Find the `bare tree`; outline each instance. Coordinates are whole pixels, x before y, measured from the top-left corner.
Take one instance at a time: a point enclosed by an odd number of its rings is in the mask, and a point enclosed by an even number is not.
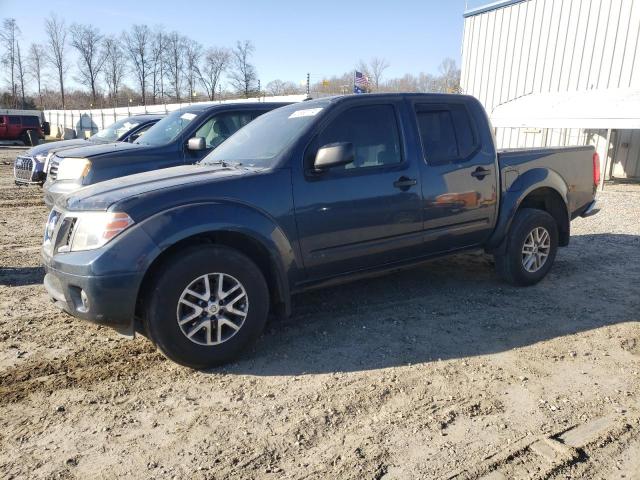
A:
[[[445,93],[458,93],[460,90],[460,80],[461,72],[457,65],[456,61],[450,58],[445,58],[439,67],[440,76],[439,79],[438,91]]]
[[[164,82],[166,66],[165,49],[166,51],[166,36],[159,26],[154,33],[151,45],[151,70],[152,94],[154,102],[155,103],[158,97],[164,98],[165,93],[164,88]]]
[[[45,27],[49,43],[49,50],[47,56],[50,63],[54,66],[57,71],[61,98],[62,110],[65,106],[64,78],[67,66],[66,63],[65,50],[67,43],[67,37],[68,31],[64,21],[52,13],[45,21]]]
[[[184,63],[184,52],[186,48],[186,41],[184,37],[173,30],[166,38],[166,58],[167,62],[169,83],[173,90],[177,102],[180,102],[181,97]]]
[[[382,78],[384,71],[390,66],[386,59],[379,57],[375,57],[370,60],[369,65],[369,70],[370,78],[373,82],[376,91],[378,91],[380,86],[380,82]]]
[[[42,77],[46,52],[42,45],[32,43],[29,50],[29,54],[27,60],[27,65],[28,71],[33,79],[36,81],[39,100],[39,106],[43,108],[42,81]]]
[[[117,38],[110,36],[104,39],[104,54],[105,59],[104,70],[104,76],[114,108],[118,106],[118,94],[123,81],[126,65],[122,47]]]
[[[3,20],[2,27],[0,31],[0,39],[5,47],[6,50],[2,57],[2,63],[8,67],[9,74],[7,79],[10,83],[11,101],[14,107],[17,107],[16,68],[17,59],[16,55],[17,39],[20,31],[14,18],[7,18]]]
[[[236,91],[243,94],[248,99],[249,93],[257,88],[256,84],[257,80],[257,73],[254,65],[250,63],[250,59],[255,49],[251,41],[246,40],[243,42],[238,41],[232,52],[232,64],[233,68],[229,76],[229,80]]]
[[[16,68],[19,84],[20,82],[21,100],[21,108],[24,109],[25,107],[25,84],[26,66],[23,61],[21,53],[20,46],[18,42],[16,42]]]
[[[123,33],[124,46],[133,66],[133,70],[140,88],[141,100],[143,105],[146,105],[147,80],[151,63],[151,51],[152,33],[148,26],[144,25],[133,25],[130,32]]]
[[[187,84],[189,97],[191,100],[195,95],[195,90],[198,77],[198,67],[202,53],[202,45],[195,41],[190,39],[185,39],[185,47],[184,54],[185,58],[184,75]]]
[[[216,90],[220,82],[222,74],[227,68],[230,60],[230,54],[228,50],[219,48],[210,48],[205,51],[202,67],[198,69],[198,76],[210,100],[215,100]]]
[[[281,79],[277,79],[270,82],[266,85],[266,91],[270,94],[274,96],[283,95],[288,95],[298,93],[300,89],[294,82],[279,80]]]
[[[104,65],[105,59],[105,53],[102,47],[103,37],[97,28],[91,25],[85,25],[73,24],[71,27],[71,44],[79,53],[79,62],[78,67],[80,75],[79,79],[81,83],[89,87],[91,91],[92,101],[94,107],[97,103],[97,87],[98,77]]]

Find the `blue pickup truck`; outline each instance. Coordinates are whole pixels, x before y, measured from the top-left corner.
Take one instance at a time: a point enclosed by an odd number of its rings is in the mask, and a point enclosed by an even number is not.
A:
[[[58,152],[51,156],[48,165],[48,173],[44,188],[44,202],[51,208],[57,199],[89,185],[115,178],[156,169],[196,163],[239,129],[262,114],[286,104],[273,102],[242,102],[240,103],[208,104],[197,104],[182,108],[169,114],[155,125],[143,136],[130,143],[122,142],[92,145]]]
[[[558,248],[569,244],[571,219],[596,213],[595,196],[600,169],[598,157],[590,147],[496,151],[491,125],[480,103],[472,97],[450,95],[396,94],[349,96],[321,99],[280,108],[264,115],[237,132],[199,164],[154,171],[96,184],[57,201],[48,219],[42,252],[46,269],[45,286],[55,304],[78,318],[114,327],[126,335],[142,330],[169,359],[194,368],[207,368],[231,360],[262,331],[269,313],[290,314],[291,296],[305,290],[420,263],[431,258],[469,250],[483,250],[495,256],[498,273],[507,283],[524,286],[540,282],[551,269]]]

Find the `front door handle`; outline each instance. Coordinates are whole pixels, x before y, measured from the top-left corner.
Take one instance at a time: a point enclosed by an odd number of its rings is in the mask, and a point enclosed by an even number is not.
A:
[[[471,176],[480,180],[482,180],[487,176],[491,175],[491,171],[485,169],[479,166],[476,170],[471,173]]]
[[[417,180],[403,176],[394,182],[394,187],[403,190],[407,190],[411,187],[416,185],[417,184]]]

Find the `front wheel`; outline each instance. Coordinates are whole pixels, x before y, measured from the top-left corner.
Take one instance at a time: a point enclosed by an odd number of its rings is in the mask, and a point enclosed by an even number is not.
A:
[[[147,297],[144,319],[145,328],[149,336],[163,354],[175,362],[197,369],[209,368],[223,364],[235,358],[242,349],[258,337],[266,322],[269,309],[269,296],[267,284],[261,271],[251,260],[241,253],[228,247],[202,245],[174,254],[155,274],[156,281]]]
[[[517,213],[508,235],[505,253],[495,255],[496,268],[500,276],[509,283],[519,286],[529,286],[540,282],[550,270],[555,259],[558,247],[558,228],[555,219],[548,213],[543,210],[524,208]]]
[[[30,137],[28,131],[25,131],[21,134],[20,139],[26,147],[27,146],[32,146],[32,142],[30,141]]]

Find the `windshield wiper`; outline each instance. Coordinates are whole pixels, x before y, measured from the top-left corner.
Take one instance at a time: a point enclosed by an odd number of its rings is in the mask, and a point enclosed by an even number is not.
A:
[[[215,165],[219,165],[225,168],[237,168],[242,166],[242,162],[230,162],[223,160],[218,160],[220,161],[210,162],[206,162],[208,163],[201,162],[202,165],[212,166]]]

